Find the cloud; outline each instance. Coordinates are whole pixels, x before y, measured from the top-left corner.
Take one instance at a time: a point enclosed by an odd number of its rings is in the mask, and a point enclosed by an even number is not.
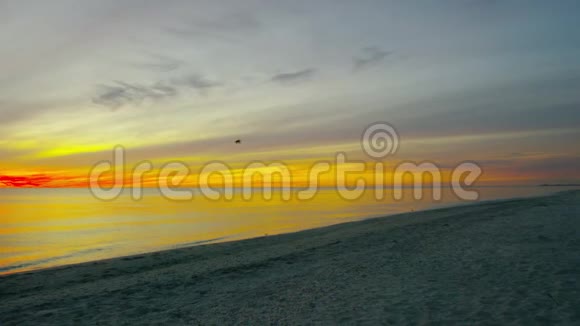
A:
[[[314,76],[316,69],[310,68],[302,70],[299,71],[286,73],[282,73],[275,75],[271,78],[271,81],[283,84],[290,84],[307,80]]]
[[[150,86],[145,86],[137,84],[133,84],[121,81],[115,81],[113,85],[101,85],[99,94],[92,99],[93,103],[109,107],[114,110],[128,104],[139,104],[146,100],[154,100],[177,95],[177,88],[162,82],[158,82]]]
[[[197,74],[192,74],[182,78],[172,80],[172,84],[176,86],[182,86],[194,89],[198,91],[204,95],[209,89],[218,87],[223,86],[223,83],[221,82],[211,80],[201,75]]]
[[[126,105],[133,104],[138,105],[148,100],[153,101],[176,96],[179,94],[180,88],[196,89],[202,95],[206,95],[209,89],[222,86],[223,83],[208,79],[198,74],[193,74],[182,78],[173,79],[169,81],[159,81],[149,86],[121,81],[115,81],[110,85],[100,85],[98,93],[92,100],[93,103],[111,108],[112,110],[116,110]]]
[[[354,58],[354,69],[357,70],[363,69],[368,67],[373,66],[381,62],[388,56],[392,54],[392,51],[385,51],[377,47],[367,47],[363,49],[361,55]]]
[[[21,176],[16,176],[0,175],[0,184],[10,187],[39,187],[52,181],[53,181],[53,178],[47,175],[43,174],[37,174],[33,175]]]

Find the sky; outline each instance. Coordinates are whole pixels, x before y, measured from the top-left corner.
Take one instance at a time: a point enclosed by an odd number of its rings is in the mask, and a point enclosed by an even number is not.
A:
[[[463,161],[476,161],[485,171],[480,181],[490,184],[527,184],[580,182],[580,31],[578,27],[580,4],[576,1],[510,1],[488,0],[440,1],[136,1],[132,0],[0,1],[0,186],[32,186],[65,187],[86,185],[90,168],[101,160],[110,160],[116,144],[126,148],[129,165],[148,159],[157,167],[176,159],[192,167],[192,175],[206,162],[220,160],[237,169],[253,161],[283,161],[295,171],[302,171],[317,161],[332,159],[339,150],[353,159],[366,159],[359,143],[364,127],[382,120],[397,128],[401,143],[396,154],[385,159],[385,163],[432,161],[447,169]]]

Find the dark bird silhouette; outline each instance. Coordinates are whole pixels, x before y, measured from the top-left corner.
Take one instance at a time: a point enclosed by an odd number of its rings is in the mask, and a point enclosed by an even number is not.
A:
[[[241,140],[240,139],[236,139],[238,140],[235,140],[235,144],[241,144]]]

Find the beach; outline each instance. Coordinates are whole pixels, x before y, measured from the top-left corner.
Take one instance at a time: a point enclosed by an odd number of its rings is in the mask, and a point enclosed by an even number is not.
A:
[[[580,324],[580,191],[570,191],[544,197],[505,200],[395,215],[287,234],[200,246],[92,262],[0,277],[0,325],[42,325],[207,324],[388,324],[471,325],[506,324],[529,325],[556,324],[567,325]]]

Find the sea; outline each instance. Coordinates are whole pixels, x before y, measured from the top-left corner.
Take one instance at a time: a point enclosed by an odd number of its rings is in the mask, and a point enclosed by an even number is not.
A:
[[[450,189],[443,189],[440,201],[433,198],[433,189],[423,189],[422,199],[417,199],[410,188],[403,189],[402,198],[396,200],[391,189],[385,189],[382,198],[378,198],[376,189],[366,189],[358,199],[344,199],[336,189],[328,188],[319,189],[311,199],[300,199],[294,192],[290,199],[284,198],[280,189],[274,191],[270,200],[260,191],[254,191],[252,198],[244,198],[240,191],[235,191],[233,198],[209,199],[198,190],[193,190],[193,198],[175,200],[166,198],[156,189],[145,189],[141,199],[135,201],[130,189],[126,189],[117,199],[105,201],[94,197],[88,189],[0,188],[0,274],[7,274],[170,249],[281,234],[347,222],[407,212],[511,198],[539,196],[580,187],[512,186],[478,187],[479,199],[475,201],[460,200]]]

